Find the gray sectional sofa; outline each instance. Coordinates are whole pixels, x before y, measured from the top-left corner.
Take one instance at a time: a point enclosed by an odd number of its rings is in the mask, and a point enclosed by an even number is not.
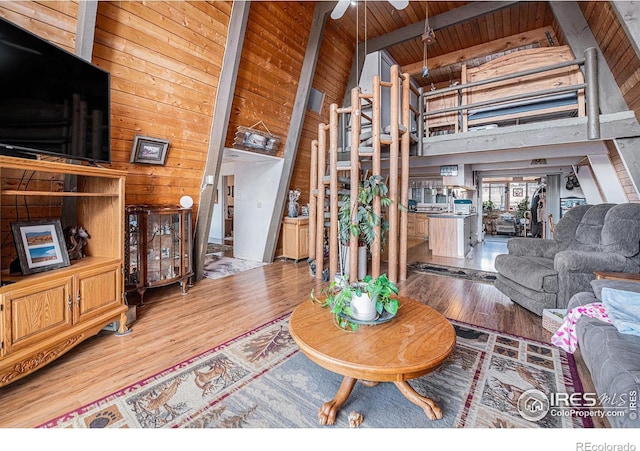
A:
[[[612,427],[640,427],[640,406],[637,401],[640,394],[640,336],[619,333],[614,325],[589,317],[581,316],[576,323],[576,330],[578,341],[578,350],[588,368],[596,390],[605,411],[620,411],[625,413],[621,416],[608,416],[607,419]],[[579,306],[601,301],[602,288],[607,287],[624,291],[640,292],[640,282],[635,282],[616,280],[597,279],[591,282],[592,290],[577,293],[570,300],[567,308],[574,308]],[[635,412],[632,403],[635,396]]]
[[[640,204],[606,204],[575,206],[556,224],[554,239],[524,238],[512,238],[507,242],[508,254],[498,255],[495,260],[497,276],[494,286],[512,300],[538,315],[542,315],[544,309],[566,308],[570,298],[576,293],[590,290],[590,281],[595,279],[594,271],[606,271],[636,273],[640,272]]]

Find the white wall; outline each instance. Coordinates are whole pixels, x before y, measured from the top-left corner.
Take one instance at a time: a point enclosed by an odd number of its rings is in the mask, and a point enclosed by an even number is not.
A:
[[[269,224],[274,209],[278,186],[283,168],[283,160],[278,159],[273,161],[240,163],[235,163],[234,234],[234,257],[263,262],[263,258],[267,240]]]

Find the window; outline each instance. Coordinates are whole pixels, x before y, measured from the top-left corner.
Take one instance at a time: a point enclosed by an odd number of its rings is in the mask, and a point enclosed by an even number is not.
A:
[[[482,199],[483,203],[490,200],[493,204],[493,208],[499,210],[505,210],[506,205],[505,190],[506,186],[505,183],[490,183],[486,184],[483,184],[482,193]]]

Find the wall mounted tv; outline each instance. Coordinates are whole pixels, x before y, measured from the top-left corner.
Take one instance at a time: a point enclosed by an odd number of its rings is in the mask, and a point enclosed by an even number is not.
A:
[[[110,78],[109,73],[9,22],[0,17],[0,154],[27,157],[40,154],[53,155],[75,160],[110,163]]]

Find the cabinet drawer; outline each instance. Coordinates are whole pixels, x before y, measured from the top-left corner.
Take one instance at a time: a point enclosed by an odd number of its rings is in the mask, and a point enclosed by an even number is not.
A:
[[[3,325],[2,329],[5,336],[1,338],[5,341],[4,353],[14,352],[46,339],[72,327],[73,320],[70,303],[72,298],[72,277],[33,285],[27,288],[16,290],[2,296],[3,310]]]

